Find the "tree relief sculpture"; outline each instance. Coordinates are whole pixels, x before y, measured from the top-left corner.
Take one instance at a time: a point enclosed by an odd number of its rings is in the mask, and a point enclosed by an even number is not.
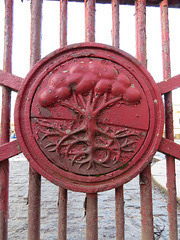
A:
[[[39,104],[39,112],[50,111],[52,116],[48,117],[41,116],[33,119],[32,127],[37,141],[41,149],[49,159],[61,168],[70,171],[85,175],[94,175],[106,173],[125,167],[135,155],[141,146],[146,136],[147,130],[134,127],[127,123],[121,121],[121,116],[131,114],[138,105],[141,105],[142,95],[140,87],[131,80],[129,73],[122,68],[108,62],[97,59],[82,58],[72,62],[65,67],[60,67],[56,69],[49,75],[44,84],[40,88],[37,96]],[[57,117],[52,117],[55,111]],[[136,114],[137,119],[139,114]]]

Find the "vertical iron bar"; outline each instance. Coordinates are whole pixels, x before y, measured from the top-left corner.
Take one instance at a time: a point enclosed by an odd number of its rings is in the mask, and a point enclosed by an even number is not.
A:
[[[68,195],[67,190],[61,187],[59,187],[59,195],[58,199],[59,203],[59,207],[58,224],[58,240],[66,240],[67,236],[67,203]],[[60,47],[63,47],[67,45],[67,0],[60,0]]]
[[[146,54],[146,0],[136,0],[135,4],[136,10],[136,56],[139,61],[146,67],[147,67]]]
[[[58,240],[66,240],[67,230],[67,190],[61,187],[59,187],[59,217],[58,221],[59,219],[58,226]]]
[[[28,240],[40,240],[40,212],[41,190],[41,177],[30,165],[29,172],[29,185],[28,206]],[[31,67],[40,59],[41,43],[41,21],[42,1],[40,0],[31,0],[31,26],[30,57],[30,67]]]
[[[97,204],[98,200],[97,193],[88,193],[86,194],[87,198],[87,202],[86,217],[86,240],[97,240],[98,238],[98,208]]]
[[[95,4],[96,0],[85,0],[85,41],[88,42],[94,42],[95,40]]]
[[[116,240],[124,240],[124,221],[124,197],[123,186],[121,186],[115,189],[115,208],[116,226]],[[119,8],[120,0],[112,0],[112,41],[112,45],[118,48],[119,48]]]
[[[97,240],[98,238],[98,203],[98,198],[97,193],[91,193],[93,194],[87,193],[86,195],[87,199],[86,214],[86,240]],[[96,0],[85,0],[85,41],[90,42],[94,42],[95,40],[95,8]]]
[[[115,191],[115,203],[116,203],[115,208],[116,214],[115,212],[116,222],[116,240],[123,240],[125,239],[124,232],[124,199],[123,186],[116,188]]]
[[[30,165],[29,172],[29,185],[28,204],[28,240],[33,240],[35,239],[40,240],[40,209],[41,191],[41,177]]]
[[[169,155],[166,156],[167,178],[168,200],[168,205],[169,229],[169,239],[172,240],[177,240],[178,238],[177,221],[177,210],[176,191],[176,187],[175,166],[175,161],[173,157]],[[168,79],[171,75],[170,56],[169,30],[168,13],[168,2],[167,0],[163,0],[161,3],[160,7],[161,11],[161,24],[162,40],[162,44],[163,66],[163,74],[164,80]],[[174,141],[173,124],[173,118],[172,97],[172,92],[169,92],[165,94],[165,130],[166,138],[171,140]]]
[[[141,203],[141,215],[142,233],[142,237],[141,235],[142,240],[152,240],[154,239],[153,232],[154,234],[153,226],[153,222],[152,203],[152,193],[151,174],[151,165],[149,165],[141,172],[140,177],[140,185]]]
[[[151,166],[149,165],[141,172],[140,177],[140,184],[141,206],[141,218],[142,230],[142,234],[141,238],[144,240],[152,240],[154,239],[153,232],[153,226],[152,195],[151,173]],[[146,54],[146,0],[136,0],[135,4],[136,10],[136,47],[137,59],[146,67],[147,67]]]
[[[60,47],[63,47],[67,45],[67,0],[60,0]]]
[[[119,8],[120,0],[112,0],[111,4],[112,2],[112,45],[118,48],[119,48]]]
[[[40,60],[41,53],[41,24],[42,6],[42,0],[31,0],[31,33],[30,50],[30,67],[32,68],[35,63]]]
[[[0,163],[0,240],[6,240],[8,237],[8,231],[9,201],[9,160],[7,159],[1,162]],[[3,70],[11,73],[12,61],[12,36],[13,14],[13,1],[11,0],[6,0],[5,3],[5,18],[4,41],[4,53]],[[2,101],[1,124],[1,135],[0,140],[1,144],[3,144],[7,142],[9,142],[10,126],[10,111],[11,97],[11,93],[10,89],[6,87],[2,87]]]

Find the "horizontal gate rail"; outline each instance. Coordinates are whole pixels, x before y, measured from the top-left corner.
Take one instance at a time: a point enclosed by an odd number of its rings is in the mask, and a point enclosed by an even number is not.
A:
[[[96,3],[111,3],[112,11],[112,46],[119,48],[120,42],[120,4],[134,5],[135,9],[136,31],[136,57],[139,62],[147,68],[146,43],[146,14],[147,6],[158,6],[160,10],[161,20],[163,76],[164,81],[160,82],[156,84],[160,94],[164,96],[165,114],[165,137],[162,137],[158,148],[159,152],[166,154],[167,182],[168,201],[167,210],[169,222],[169,240],[178,240],[177,206],[176,191],[175,157],[180,160],[180,145],[174,142],[173,124],[172,91],[180,86],[180,74],[171,78],[170,53],[168,12],[168,7],[180,7],[180,1],[176,0],[169,1],[167,0],[160,1],[150,0],[138,0],[134,1],[130,0],[126,1],[122,0],[81,0],[72,0],[76,2],[84,2],[85,12],[85,41],[91,43],[95,42]],[[9,161],[8,159],[22,152],[19,145],[18,140],[10,142],[10,117],[11,91],[18,92],[24,79],[11,74],[12,41],[13,9],[13,0],[5,0],[5,28],[4,61],[3,70],[0,70],[0,84],[2,87],[2,101],[0,151],[0,240],[4,240],[8,239],[8,218],[9,211],[8,207],[9,189]],[[140,199],[141,208],[140,212],[141,216],[141,240],[155,240],[155,235],[153,217],[153,213],[151,173],[151,163],[143,171],[138,171],[139,177]],[[28,210],[28,240],[40,240],[41,208],[41,176],[30,164],[29,171]],[[31,25],[30,58],[30,69],[41,59],[41,42],[42,12],[43,1],[35,0],[31,0]],[[89,193],[87,190],[84,204],[86,221],[86,240],[98,240],[98,193]],[[124,191],[125,185],[115,188],[114,194],[115,206],[115,212],[116,240],[121,240],[126,239],[125,226]],[[67,232],[68,201],[69,195],[68,190],[63,187],[59,186],[58,203],[58,224],[57,235],[58,240],[64,240],[68,239]],[[67,27],[68,15],[68,0],[59,0],[60,20],[59,27],[60,33],[59,37],[60,41],[59,46],[64,49],[67,45],[67,39],[68,31]],[[78,186],[77,191],[81,188]]]
[[[158,8],[162,0],[147,0],[146,3],[147,6],[158,6]],[[180,6],[180,1],[178,0],[169,0],[168,3],[169,7],[174,7],[179,8]],[[132,0],[121,0],[120,3],[120,4],[125,5],[134,5],[134,2],[136,1]],[[101,4],[111,3],[111,0],[96,0],[97,3],[103,3]],[[69,2],[84,2],[84,0],[69,0]],[[51,1],[60,1],[58,0],[48,0]]]
[[[2,153],[0,157],[0,162],[3,161],[5,160],[3,159],[7,159],[17,155],[22,152],[20,148],[17,140],[14,140],[14,141],[2,144],[0,147],[0,152]]]
[[[16,92],[18,91],[23,80],[24,79],[17,76],[11,74],[5,71],[0,70],[0,85],[2,85],[7,87]]]

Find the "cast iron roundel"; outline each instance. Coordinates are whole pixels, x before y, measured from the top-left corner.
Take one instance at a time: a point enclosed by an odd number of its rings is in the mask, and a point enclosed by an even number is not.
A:
[[[151,160],[158,148],[162,137],[163,125],[163,105],[158,87],[146,69],[136,59],[124,52],[110,46],[92,43],[74,45],[55,51],[37,63],[26,77],[18,93],[15,111],[15,124],[17,137],[21,149],[35,170],[54,183],[65,188],[77,191],[92,192],[101,191],[117,187],[130,180],[142,171]]]

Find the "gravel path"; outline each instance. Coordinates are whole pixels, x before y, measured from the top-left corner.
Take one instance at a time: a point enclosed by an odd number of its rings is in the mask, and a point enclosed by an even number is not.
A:
[[[27,239],[27,213],[28,207],[27,203],[28,185],[28,171],[29,167],[28,163],[21,153],[20,155],[10,160],[10,200],[9,208],[10,206],[9,227],[9,239],[12,240],[18,239],[19,240],[23,240]],[[57,240],[58,210],[57,204],[58,198],[58,187],[43,178],[42,179],[42,189],[41,212],[41,240]],[[141,239],[140,201],[139,188],[139,181],[137,177],[124,186],[125,204],[125,240]],[[83,204],[85,197],[85,193],[76,193],[68,190],[68,216],[67,239],[70,240],[85,240],[86,231],[85,228],[86,224],[85,218],[82,219],[84,213],[83,210]],[[98,224],[99,230],[99,240],[104,240],[115,239],[115,216],[114,190],[109,191],[98,194],[98,216],[99,220]],[[164,240],[169,239],[168,234],[168,222],[166,206],[167,206],[167,198],[160,189],[155,186],[153,188],[153,202],[154,220],[155,232],[161,232],[160,238],[158,238],[158,234],[155,234],[155,239],[162,239]],[[178,210],[178,220],[179,232],[180,230],[180,207]]]

